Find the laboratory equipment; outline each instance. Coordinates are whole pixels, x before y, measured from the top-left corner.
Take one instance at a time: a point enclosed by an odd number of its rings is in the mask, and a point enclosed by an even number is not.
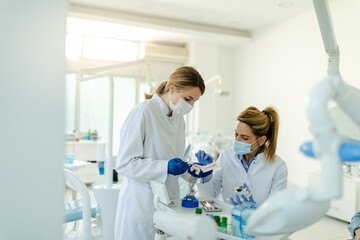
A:
[[[234,236],[240,237],[244,239],[250,239],[255,237],[251,235],[250,235],[245,232],[245,228],[247,224],[247,222],[249,218],[257,208],[257,204],[256,204],[252,202],[245,202],[245,203],[237,205],[232,209],[232,219],[231,217],[232,232]]]
[[[198,199],[193,196],[189,196],[189,195],[182,198],[181,205],[182,207],[189,208],[196,208],[199,206],[199,202]]]
[[[207,212],[221,212],[222,210],[221,206],[219,204],[212,200],[204,200],[200,201],[200,204],[203,209]]]
[[[184,153],[184,159],[186,159],[188,155],[191,148],[191,144],[188,144],[188,145],[185,150]]]
[[[106,184],[98,184],[94,183],[92,187],[97,204],[98,203],[102,226],[100,234],[101,239],[106,240],[110,240],[114,239],[114,231],[116,215],[116,211],[119,193],[120,191],[120,184],[113,184],[111,188],[108,188]]]
[[[65,155],[64,164],[68,164],[70,165],[74,163],[74,161],[76,158],[74,154],[67,154]]]
[[[180,199],[170,202],[165,184],[154,181],[150,181],[154,196],[154,204],[156,209],[153,218],[154,227],[158,229],[154,239],[159,240],[166,240],[166,233],[171,235],[177,239],[181,239],[188,240],[186,239],[203,240],[215,240],[216,236],[216,228],[213,220],[206,216],[194,213],[194,208],[181,207],[182,203]]]
[[[214,92],[216,95],[221,96],[229,96],[230,94],[230,90],[223,84],[222,77],[220,75],[216,75],[210,78],[205,81],[205,84],[208,85],[213,82],[216,82],[217,84],[216,88]]]
[[[165,184],[152,180],[151,179],[150,184],[151,188],[154,195],[154,203],[156,208],[158,206],[156,205],[160,203],[166,206],[173,207],[174,205],[174,201],[170,200]]]
[[[227,222],[227,217],[222,217],[222,220],[220,224],[217,228],[218,232],[219,232],[223,233],[228,234],[227,225],[228,227]]]
[[[341,197],[342,191],[342,164],[339,155],[339,149],[343,140],[341,136],[337,133],[336,128],[328,113],[328,104],[330,100],[335,101],[356,124],[360,127],[360,94],[353,93],[351,88],[342,81],[338,68],[339,64],[339,52],[332,28],[330,14],[326,0],[313,0],[326,51],[329,57],[328,64],[328,75],[313,88],[306,100],[307,106],[307,112],[310,122],[310,130],[314,135],[315,139],[314,144],[316,151],[315,155],[321,160],[322,167],[321,180],[319,189],[307,188],[298,188],[281,191],[273,195],[250,216],[247,227],[247,231],[251,234],[262,235],[271,235],[281,233],[291,233],[307,226],[317,221],[325,214],[329,207],[330,200]]]
[[[153,220],[155,228],[159,229],[164,232],[173,236],[177,239],[185,240],[189,239],[198,240],[215,240],[216,236],[215,224],[213,222],[209,217],[192,213],[192,215],[186,214],[180,214],[175,212],[171,212],[162,210],[157,210],[154,214]],[[166,239],[166,234],[162,234],[162,238],[155,237],[155,239]]]
[[[105,150],[105,142],[100,141],[98,142],[97,143],[97,152],[96,157],[97,165],[99,170],[99,174],[102,175],[104,175],[104,167],[106,159]]]

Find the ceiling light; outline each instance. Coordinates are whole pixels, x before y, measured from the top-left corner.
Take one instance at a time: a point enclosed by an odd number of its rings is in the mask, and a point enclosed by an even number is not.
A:
[[[280,2],[278,5],[279,7],[284,8],[289,8],[293,6],[295,4],[293,2],[287,1],[283,1],[285,2]]]

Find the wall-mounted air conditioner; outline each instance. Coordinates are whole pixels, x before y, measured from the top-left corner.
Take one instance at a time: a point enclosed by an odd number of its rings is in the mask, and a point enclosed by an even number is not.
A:
[[[184,63],[188,60],[188,56],[189,56],[188,50],[186,47],[178,46],[172,46],[156,44],[151,44],[147,43],[146,45],[145,43],[145,53],[144,58],[152,60],[167,61],[169,62]]]

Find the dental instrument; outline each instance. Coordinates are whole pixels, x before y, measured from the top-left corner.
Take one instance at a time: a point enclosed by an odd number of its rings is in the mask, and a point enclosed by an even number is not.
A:
[[[188,144],[188,145],[185,150],[184,155],[184,159],[186,159],[188,155],[191,148],[191,144]]]
[[[323,0],[313,0],[314,5],[324,44],[327,53],[329,57],[328,62],[327,76],[321,81],[311,90],[310,95],[306,98],[307,112],[310,122],[310,129],[315,138],[313,149],[308,143],[306,152],[311,155],[317,156],[321,161],[322,168],[321,179],[321,183],[319,189],[307,188],[301,188],[289,189],[279,192],[271,197],[256,210],[250,217],[246,229],[249,234],[253,234],[258,236],[265,235],[272,235],[281,233],[290,234],[317,221],[325,214],[329,207],[330,200],[338,198],[342,195],[342,166],[339,154],[343,140],[337,132],[333,122],[330,118],[328,112],[328,102],[333,99],[355,123],[360,127],[360,94],[355,94],[351,91],[351,87],[345,84],[342,80],[339,71],[339,50],[335,38],[332,27],[331,19],[327,1]]]

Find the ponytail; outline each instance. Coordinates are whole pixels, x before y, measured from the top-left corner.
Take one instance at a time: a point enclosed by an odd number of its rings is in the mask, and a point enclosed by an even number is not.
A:
[[[153,97],[154,93],[156,93],[161,96],[163,94],[169,91],[169,89],[167,85],[167,81],[164,81],[159,84],[158,85],[155,90],[155,91],[150,94],[144,93],[145,95],[145,99],[151,99]]]
[[[277,140],[279,124],[279,120],[277,112],[271,107],[268,107],[263,110],[263,112],[268,118],[268,126],[269,124],[268,130],[266,135],[267,139],[267,141],[265,144],[265,154],[267,158],[266,159],[270,162],[274,160],[276,151],[277,144]]]

